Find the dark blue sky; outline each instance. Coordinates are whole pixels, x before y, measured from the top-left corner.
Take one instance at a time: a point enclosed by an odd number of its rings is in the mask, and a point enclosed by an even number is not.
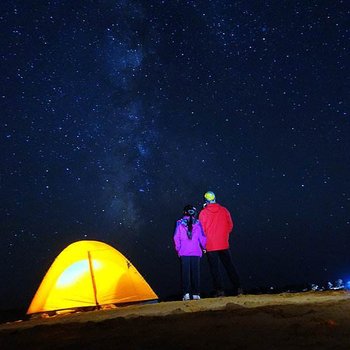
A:
[[[95,239],[111,244],[129,258],[161,297],[177,293],[179,289],[179,267],[172,240],[174,225],[188,202],[201,207],[203,193],[210,189],[217,194],[218,201],[229,209],[235,222],[231,248],[244,288],[321,281],[350,278],[350,216],[349,25],[350,6],[347,1],[88,1],[6,1],[2,2],[1,25],[1,100],[0,257],[0,307],[27,306],[47,269],[62,249],[72,242],[83,239]],[[211,289],[205,258],[202,262],[203,290]]]

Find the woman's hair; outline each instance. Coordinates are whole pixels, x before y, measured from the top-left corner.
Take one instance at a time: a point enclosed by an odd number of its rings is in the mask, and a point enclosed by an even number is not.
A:
[[[193,218],[191,215],[188,221],[187,222],[188,231],[187,229],[187,235],[189,239],[192,239],[192,235],[193,223]]]
[[[189,239],[192,239],[192,233],[194,216],[196,215],[196,209],[195,207],[191,205],[188,205],[184,207],[184,215],[189,216],[189,220],[187,220],[187,226],[188,230],[187,231],[187,235]]]

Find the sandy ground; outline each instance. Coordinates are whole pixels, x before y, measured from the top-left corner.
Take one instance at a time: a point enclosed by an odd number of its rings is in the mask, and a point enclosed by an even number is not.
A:
[[[66,315],[59,315],[49,318],[14,322],[0,325],[0,349],[89,349],[255,349],[350,349],[350,293],[342,290],[337,292],[318,292],[290,293],[274,295],[241,295],[237,297],[209,298],[198,301],[187,301],[163,302],[156,304],[136,305],[107,310],[84,312]]]

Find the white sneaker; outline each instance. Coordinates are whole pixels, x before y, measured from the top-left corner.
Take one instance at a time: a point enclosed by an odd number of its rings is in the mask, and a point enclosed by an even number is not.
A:
[[[200,300],[201,299],[199,295],[193,295],[193,300]]]
[[[189,293],[187,293],[182,297],[184,298],[181,300],[186,301],[190,300],[190,296]]]

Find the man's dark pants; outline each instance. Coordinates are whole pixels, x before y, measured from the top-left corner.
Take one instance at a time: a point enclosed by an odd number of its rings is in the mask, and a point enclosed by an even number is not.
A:
[[[213,285],[216,293],[223,292],[222,279],[220,273],[219,260],[222,263],[226,271],[232,285],[234,295],[237,295],[240,284],[239,277],[233,264],[231,256],[229,249],[224,250],[210,251],[206,253],[213,282]]]

